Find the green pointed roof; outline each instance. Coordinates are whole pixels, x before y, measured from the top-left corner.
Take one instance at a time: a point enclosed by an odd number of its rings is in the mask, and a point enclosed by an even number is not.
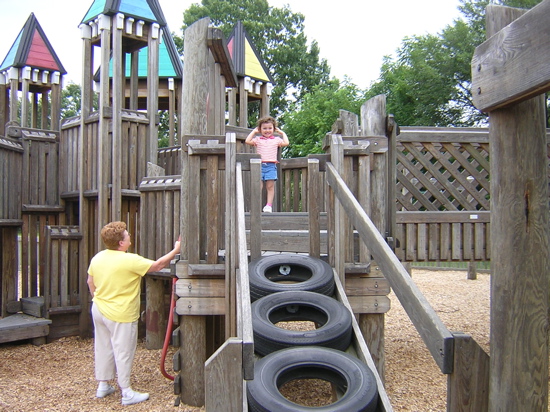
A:
[[[166,21],[159,4],[157,0],[95,0],[80,23],[85,24],[93,20],[102,14],[111,16],[122,12],[125,16],[132,17],[149,22],[157,22],[161,27],[166,26]]]
[[[25,67],[51,71],[57,71],[63,75],[67,73],[40,25],[32,12],[0,66],[0,72],[12,67],[20,68]]]
[[[166,26],[161,29],[163,33],[162,42],[159,46],[159,67],[158,78],[174,78],[181,79],[183,76],[183,65],[172,37],[167,26]],[[148,63],[148,47],[140,49],[138,57],[138,77],[143,78],[147,77]],[[126,76],[129,77],[131,75],[130,70],[130,55],[127,53],[126,70]],[[112,67],[110,67],[110,77],[112,77]]]
[[[273,79],[267,67],[245,29],[242,22],[238,21],[227,41],[227,47],[235,68],[237,75],[242,76],[247,76],[256,80],[273,83]]]

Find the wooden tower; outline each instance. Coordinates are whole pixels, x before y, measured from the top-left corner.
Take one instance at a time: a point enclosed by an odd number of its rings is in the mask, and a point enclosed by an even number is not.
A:
[[[99,233],[102,226],[112,220],[127,220],[123,213],[123,198],[131,202],[132,192],[137,190],[140,180],[145,175],[148,162],[156,163],[158,139],[158,101],[159,83],[158,76],[160,43],[162,30],[166,23],[158,2],[154,0],[143,0],[130,3],[113,0],[95,0],[80,24],[83,43],[83,63],[81,131],[83,142],[96,139],[95,153],[81,151],[80,172],[80,213],[82,229]],[[139,51],[147,47],[147,95],[144,99],[144,111],[136,111],[139,99],[137,95],[138,69]],[[88,126],[89,117],[92,113],[92,97],[94,92],[93,69],[99,66],[99,83],[98,87],[99,103],[97,130]],[[95,222],[83,222],[82,219],[88,216],[87,208],[90,202],[83,194],[86,190],[97,190],[97,208]],[[129,98],[126,100],[126,65],[128,55],[130,60]],[[98,168],[85,170],[84,163],[85,158],[96,158]],[[96,239],[97,250],[102,248],[100,239]],[[83,144],[82,148],[91,146]]]
[[[20,126],[53,130],[59,130],[62,77],[66,72],[34,14],[32,12],[0,66],[0,79],[1,103],[5,110],[0,111],[0,134],[4,135],[6,122],[17,122]],[[21,110],[20,117],[18,112],[19,92],[21,93]],[[5,98],[8,91],[9,97]],[[40,107],[42,113],[38,113]]]

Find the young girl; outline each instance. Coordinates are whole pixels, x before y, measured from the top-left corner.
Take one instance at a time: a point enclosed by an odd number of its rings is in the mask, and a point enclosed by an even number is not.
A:
[[[278,148],[290,145],[287,135],[277,127],[276,119],[269,117],[265,117],[258,120],[258,124],[256,128],[250,132],[245,141],[245,143],[256,147],[256,152],[261,155],[262,169],[262,189],[265,184],[267,199],[263,212],[271,213],[274,196],[275,184],[275,180],[277,180],[277,160]],[[283,137],[275,136],[275,132]]]

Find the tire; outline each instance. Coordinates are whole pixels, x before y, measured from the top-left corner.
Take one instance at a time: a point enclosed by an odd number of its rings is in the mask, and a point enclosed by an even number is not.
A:
[[[247,395],[249,410],[257,412],[297,412],[314,410],[328,412],[344,411],[349,412],[370,412],[376,410],[378,401],[378,392],[374,373],[362,362],[347,353],[327,348],[313,346],[309,347],[297,347],[285,349],[267,355],[256,362],[254,370],[254,380],[247,382]],[[306,407],[290,401],[280,393],[279,388],[286,383],[298,379],[321,379],[332,383],[338,394],[338,399],[333,404],[317,407]]]
[[[284,291],[308,291],[320,293],[325,295],[332,296],[334,292],[334,277],[332,268],[327,263],[320,259],[302,255],[280,254],[258,258],[250,262],[249,267],[250,293],[252,302],[268,294]]]
[[[254,347],[256,352],[261,355],[266,355],[278,350],[293,346],[322,346],[344,351],[350,346],[352,335],[352,316],[350,312],[342,303],[335,299],[318,293],[303,291],[292,291],[288,292],[280,292],[265,296],[252,303],[252,322],[254,338]],[[299,331],[289,330],[278,327],[276,323],[282,321],[310,321],[320,326],[313,330]]]

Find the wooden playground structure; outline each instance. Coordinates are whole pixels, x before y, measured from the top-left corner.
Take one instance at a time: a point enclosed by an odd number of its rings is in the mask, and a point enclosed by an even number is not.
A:
[[[157,78],[161,34],[170,42],[158,1],[146,0],[154,19],[141,19],[120,11],[84,17],[81,25],[84,65],[81,115],[60,124],[60,83],[51,73],[25,76],[25,67],[13,67],[0,83],[0,166],[4,183],[0,192],[0,342],[32,338],[37,344],[63,336],[92,334],[86,271],[90,257],[102,248],[98,230],[110,220],[126,220],[134,239],[134,251],[150,258],[159,257],[181,235],[181,254],[168,270],[145,277],[142,328],[148,348],[161,348],[168,323],[170,299],[176,298],[172,344],[180,349],[174,354],[174,392],[180,402],[213,410],[247,411],[246,381],[253,379],[255,358],[250,315],[248,260],[272,253],[298,253],[325,259],[333,269],[337,287],[335,297],[354,313],[351,353],[375,371],[379,397],[377,411],[393,410],[384,388],[384,313],[390,309],[387,295],[392,287],[443,374],[448,374],[448,411],[513,410],[548,410],[548,353],[547,330],[549,251],[548,181],[550,152],[541,93],[550,89],[550,74],[546,68],[538,70],[536,79],[511,70],[495,80],[489,75],[504,39],[532,37],[537,55],[548,56],[550,50],[528,26],[541,27],[550,14],[550,0],[529,12],[497,6],[488,7],[488,33],[497,33],[477,49],[472,62],[475,101],[480,109],[491,112],[491,128],[400,128],[386,111],[385,96],[378,96],[364,103],[360,116],[343,111],[324,140],[324,154],[281,160],[274,214],[261,214],[260,158],[245,145],[247,101],[260,100],[261,115],[269,113],[268,84],[264,78],[253,87],[247,73],[236,69],[222,34],[203,18],[185,31],[185,59],[180,78]],[[492,265],[491,353],[489,357],[467,333],[449,331],[416,287],[405,266],[416,261],[489,261]],[[157,149],[159,106],[171,112],[170,136],[177,136],[178,145]],[[138,73],[139,54],[147,49],[148,72],[145,79]],[[93,58],[99,54],[99,66],[112,68],[98,71],[99,87],[94,93]],[[516,86],[512,91],[495,84],[499,81]],[[99,109],[93,110],[93,94],[99,95]],[[507,66],[517,70],[513,54]],[[21,99],[21,116],[16,108]]]

